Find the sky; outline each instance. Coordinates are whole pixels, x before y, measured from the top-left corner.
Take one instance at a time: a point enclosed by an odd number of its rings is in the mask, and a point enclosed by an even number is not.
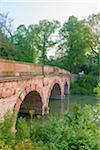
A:
[[[24,24],[27,26],[30,24],[35,24],[39,22],[37,21],[44,19],[53,20],[57,20],[61,22],[62,24],[66,21],[68,20],[69,16],[71,16],[73,15],[79,18],[79,19],[83,19],[87,18],[90,14],[100,12],[100,5],[99,0],[64,0],[66,1],[60,0],[0,0],[0,13],[6,13],[8,12],[10,17],[11,17],[14,19],[13,24],[15,28],[19,26],[20,24]]]

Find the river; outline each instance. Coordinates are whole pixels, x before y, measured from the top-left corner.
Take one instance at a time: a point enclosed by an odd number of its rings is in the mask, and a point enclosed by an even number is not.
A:
[[[82,107],[86,105],[84,104],[89,104],[94,105],[99,101],[97,101],[95,96],[77,95],[67,95],[64,99],[60,100],[55,100],[53,99],[49,100],[49,112],[48,116],[56,116],[61,117],[63,116],[65,111],[70,110],[74,104],[80,104]],[[20,114],[17,116],[21,117],[19,116],[25,117],[29,122],[29,114],[27,114],[19,113]]]
[[[51,99],[49,103],[49,115],[52,116],[56,115],[57,116],[62,116],[66,110],[67,110],[71,109],[74,104],[80,104],[82,107],[86,105],[84,104],[89,104],[94,105],[98,102],[97,101],[95,96],[88,96],[84,95],[86,96],[82,95],[69,95],[64,98],[66,99],[59,100],[55,100]]]

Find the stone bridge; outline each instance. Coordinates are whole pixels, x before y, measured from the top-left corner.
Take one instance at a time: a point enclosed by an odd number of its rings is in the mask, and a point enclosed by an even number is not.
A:
[[[25,63],[18,62],[14,61],[0,59],[0,118],[2,118],[5,113],[9,110],[12,112],[17,111],[15,112],[29,113],[29,110],[34,110],[35,114],[39,114],[43,115],[47,113],[48,111],[49,100],[52,99],[61,99],[65,97],[63,96],[69,93],[70,82],[71,76],[70,72],[60,69],[56,67],[45,66],[37,64]]]

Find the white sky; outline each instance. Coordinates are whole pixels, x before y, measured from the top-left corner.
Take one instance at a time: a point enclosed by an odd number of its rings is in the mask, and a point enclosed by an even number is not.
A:
[[[73,15],[81,19],[87,18],[90,14],[100,12],[100,5],[99,0],[64,0],[66,1],[60,0],[36,0],[38,1],[32,0],[0,0],[0,12],[2,13],[9,12],[9,16],[13,18],[14,18],[14,26],[16,27],[21,24],[29,25],[30,24],[35,23],[33,24],[38,23],[39,20],[45,19],[52,20],[54,19],[59,21],[62,23],[66,21],[67,21],[68,17],[72,15]]]

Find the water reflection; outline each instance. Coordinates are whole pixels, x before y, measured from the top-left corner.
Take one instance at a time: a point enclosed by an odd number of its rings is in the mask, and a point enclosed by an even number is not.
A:
[[[49,103],[50,113],[49,112],[50,116],[54,115],[63,117],[61,116],[63,116],[65,111],[67,111],[72,108],[73,105],[78,103],[79,104],[83,107],[86,103],[87,104],[95,105],[97,101],[95,97],[94,96],[90,96],[76,95],[69,95],[64,98],[66,99],[58,100],[51,99]]]

